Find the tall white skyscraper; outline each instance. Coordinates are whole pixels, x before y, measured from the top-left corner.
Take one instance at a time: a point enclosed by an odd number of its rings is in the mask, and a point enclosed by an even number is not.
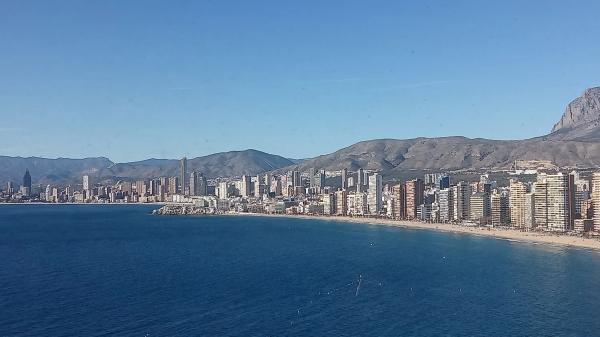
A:
[[[83,178],[83,190],[87,190],[86,191],[91,189],[91,180],[89,176],[90,175],[84,175]]]
[[[377,173],[374,173],[368,177],[369,184],[367,197],[368,201],[368,210],[370,214],[379,214],[382,208],[382,179],[381,175]]]
[[[549,230],[554,231],[565,231],[571,228],[571,224],[569,189],[569,176],[559,172],[556,174],[539,174],[537,178],[535,194],[535,210],[536,224]]]
[[[592,173],[591,190],[591,196],[593,208],[593,224],[595,232],[600,230],[600,171]]]

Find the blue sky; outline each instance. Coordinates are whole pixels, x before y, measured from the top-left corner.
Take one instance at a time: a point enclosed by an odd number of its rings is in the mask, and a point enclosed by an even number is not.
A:
[[[596,1],[273,1],[4,1],[0,2],[0,111],[1,155],[60,157],[106,156],[118,162],[153,158],[193,157],[223,151],[251,148],[290,157],[308,157],[331,152],[362,140],[378,138],[404,138],[458,135],[499,139],[519,139],[546,134],[562,113],[565,105],[587,87],[600,85],[600,46],[598,42],[600,2]]]

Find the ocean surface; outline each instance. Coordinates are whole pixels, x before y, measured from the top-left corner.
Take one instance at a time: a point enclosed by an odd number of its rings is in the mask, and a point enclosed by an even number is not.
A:
[[[243,216],[216,216],[162,217],[149,215],[156,206],[122,205],[0,205],[0,336],[600,336],[600,253],[582,249],[514,242],[470,235],[318,220]]]

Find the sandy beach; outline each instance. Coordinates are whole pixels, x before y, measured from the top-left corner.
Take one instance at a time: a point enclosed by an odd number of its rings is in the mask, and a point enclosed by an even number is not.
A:
[[[350,222],[355,223],[417,229],[424,229],[483,236],[514,241],[542,243],[547,244],[563,246],[570,246],[597,250],[600,251],[600,239],[588,238],[559,234],[536,232],[528,232],[512,229],[481,227],[456,225],[452,224],[427,223],[412,221],[370,218],[365,218],[341,216],[319,216],[297,215],[262,214],[256,213],[232,213],[226,215],[247,216],[256,216],[309,219],[318,220]]]

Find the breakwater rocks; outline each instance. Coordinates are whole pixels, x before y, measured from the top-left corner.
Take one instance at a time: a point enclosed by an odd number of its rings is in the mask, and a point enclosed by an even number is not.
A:
[[[174,204],[172,205],[165,205],[158,209],[153,210],[152,214],[157,215],[196,215],[215,214],[211,209],[205,207],[190,205],[184,205]]]

